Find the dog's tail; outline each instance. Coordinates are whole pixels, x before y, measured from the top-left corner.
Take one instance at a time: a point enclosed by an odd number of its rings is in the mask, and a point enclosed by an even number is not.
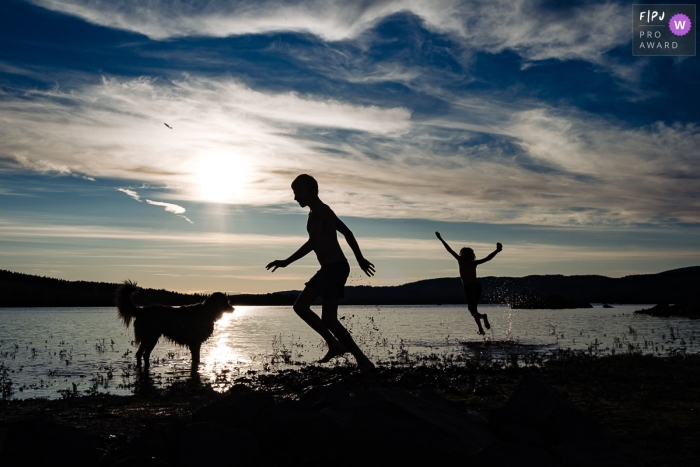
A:
[[[124,323],[127,328],[128,328],[133,318],[135,318],[138,309],[134,304],[132,300],[132,296],[138,289],[136,282],[125,280],[121,286],[119,286],[116,292],[116,303],[119,317]]]

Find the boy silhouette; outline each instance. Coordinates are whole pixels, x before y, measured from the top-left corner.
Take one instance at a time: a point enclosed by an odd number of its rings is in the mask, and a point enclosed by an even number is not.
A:
[[[481,285],[476,278],[476,267],[480,264],[487,262],[494,258],[502,249],[501,243],[497,243],[497,249],[486,257],[476,261],[474,251],[470,248],[462,248],[459,255],[453,251],[447,243],[442,238],[439,232],[435,232],[436,236],[442,243],[449,253],[458,261],[460,274],[467,300],[469,310],[476,322],[478,327],[478,334],[482,335],[486,334],[481,324],[481,319],[483,319],[485,328],[490,330],[490,324],[488,321],[487,315],[478,313],[477,307],[482,291]]]
[[[361,371],[374,368],[374,364],[366,357],[337,318],[337,312],[340,299],[344,297],[344,287],[350,272],[350,266],[339,244],[336,231],[341,233],[352,250],[361,269],[369,276],[374,276],[374,265],[364,258],[352,232],[318,196],[318,182],[308,174],[303,174],[296,177],[291,186],[294,193],[294,198],[300,206],[310,208],[307,226],[309,240],[287,259],[272,261],[265,267],[273,272],[278,268],[283,268],[313,251],[322,268],[305,284],[304,289],[294,304],[293,309],[307,324],[324,338],[328,345],[328,352],[319,362],[324,363],[337,356],[351,351]],[[311,310],[310,306],[319,295],[323,298],[321,318]]]

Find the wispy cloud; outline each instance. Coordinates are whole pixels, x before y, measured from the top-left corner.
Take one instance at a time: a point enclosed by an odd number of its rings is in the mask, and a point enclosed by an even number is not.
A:
[[[118,228],[95,225],[74,225],[62,224],[48,225],[36,223],[23,223],[4,221],[0,220],[0,231],[5,240],[12,238],[20,240],[25,233],[27,239],[58,238],[128,240],[150,242],[169,242],[196,245],[224,245],[266,247],[289,247],[294,245],[301,246],[308,238],[299,236],[291,236],[248,234],[235,234],[208,232],[189,233],[154,231],[149,229],[127,228]],[[186,253],[179,253],[180,256]]]
[[[96,181],[95,178],[75,172],[63,164],[53,162],[45,159],[31,160],[22,154],[15,154],[15,159],[18,164],[23,167],[43,174],[62,176],[70,176],[83,179],[90,181]]]
[[[49,268],[71,271],[63,276],[84,280],[84,269],[91,266],[102,280],[116,281],[128,277],[150,278],[157,274],[172,274],[185,279],[159,282],[159,286],[184,290],[195,288],[227,290],[232,287],[230,279],[236,280],[236,287],[251,291],[268,291],[299,288],[318,267],[313,258],[308,258],[272,275],[263,270],[265,263],[273,259],[286,257],[307,239],[303,236],[244,234],[168,232],[151,229],[56,224],[50,225],[0,221],[0,260],[17,270],[36,268],[45,273]],[[520,276],[525,274],[563,272],[571,274],[594,273],[609,275],[622,271],[641,272],[658,272],[675,264],[696,265],[698,256],[696,249],[686,246],[675,247],[667,245],[647,246],[562,245],[525,241],[516,243],[505,243],[503,252],[493,261],[480,266],[480,275]],[[380,276],[372,280],[362,279],[364,284],[387,285],[431,277],[457,276],[457,264],[436,239],[362,237],[359,242],[365,256],[377,266]],[[448,239],[452,247],[471,246],[481,258],[494,250],[496,244],[472,241],[457,237]],[[347,245],[341,240],[341,244],[351,262],[356,281],[361,275]],[[24,245],[35,243],[33,248],[12,248],[13,243]]]
[[[136,191],[128,189],[122,188],[118,188],[117,190],[126,194],[132,198],[139,202],[141,202],[140,196]]]
[[[350,2],[339,0],[312,0],[292,3],[279,0],[236,1],[216,0],[194,4],[188,1],[153,0],[146,4],[136,0],[32,0],[37,4],[49,9],[78,17],[95,24],[137,32],[158,40],[186,36],[205,36],[218,37],[275,32],[290,32],[309,33],[329,41],[347,40],[357,37],[385,18],[398,13],[410,13],[422,19],[427,28],[451,35],[462,41],[466,48],[496,52],[511,48],[530,60],[582,58],[594,62],[601,62],[601,53],[630,40],[629,31],[619,25],[629,23],[629,5],[613,2],[587,3],[572,6],[522,0],[476,1],[452,0],[371,0],[360,2]]]
[[[188,223],[193,224],[193,222],[186,216],[184,214],[187,210],[183,207],[175,204],[163,202],[154,201],[149,199],[146,199],[147,204],[157,206],[164,207],[166,212],[169,212],[174,214],[185,219]],[[122,188],[118,188],[117,190],[126,194],[137,201],[142,203],[141,197],[136,191],[129,189]]]
[[[166,212],[169,212],[175,214],[184,219],[191,224],[194,224],[189,218],[184,215],[186,209],[181,206],[175,204],[162,202],[153,201],[149,199],[146,199],[146,202],[151,205],[159,206],[164,207]]]
[[[693,155],[700,142],[700,128],[692,124],[657,124],[639,127],[565,107],[554,108],[528,100],[509,102],[470,97],[454,98],[439,116],[417,119],[406,109],[353,104],[320,96],[256,91],[232,79],[187,78],[171,83],[148,79],[121,80],[106,78],[99,84],[66,91],[31,92],[30,99],[7,96],[0,103],[5,120],[0,129],[0,157],[43,173],[86,173],[92,176],[134,180],[167,188],[170,200],[203,200],[256,205],[291,203],[289,184],[297,173],[311,172],[320,180],[322,197],[341,215],[546,224],[602,224],[652,222],[700,222],[699,189],[700,162]],[[167,130],[161,122],[168,121],[177,130]]]

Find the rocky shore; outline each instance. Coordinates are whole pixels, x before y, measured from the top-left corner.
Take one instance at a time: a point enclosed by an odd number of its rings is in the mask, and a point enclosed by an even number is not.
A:
[[[343,365],[330,368],[310,366],[294,371],[247,375],[222,394],[194,380],[161,390],[143,383],[132,397],[98,396],[51,401],[35,400],[0,402],[1,465],[163,465],[316,465],[332,463],[346,465],[387,462],[414,465],[450,461],[476,466],[653,465],[686,465],[700,454],[697,441],[700,437],[700,356],[682,355],[662,358],[632,354],[598,357],[568,353],[543,363],[531,362],[501,366],[472,365],[388,367],[364,376]]]
[[[649,309],[643,309],[635,311],[636,314],[645,314],[660,317],[667,317],[674,316],[685,317],[695,319],[700,319],[700,303],[682,303],[671,305],[664,303],[655,306]]]

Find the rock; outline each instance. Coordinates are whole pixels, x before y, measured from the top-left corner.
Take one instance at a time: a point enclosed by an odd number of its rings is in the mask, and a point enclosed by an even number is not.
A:
[[[285,436],[298,425],[311,418],[314,413],[310,404],[300,401],[284,400],[263,410],[259,415],[254,425],[254,432],[259,438],[267,441],[274,442]]]
[[[251,392],[245,394],[232,396],[222,399],[204,407],[192,415],[192,419],[193,423],[217,423],[228,426],[248,429],[252,430],[256,419],[261,412],[274,404],[274,400],[271,395],[263,392]]]
[[[661,303],[649,309],[643,309],[635,311],[635,314],[646,314],[659,317],[680,316],[696,319],[700,318],[700,303],[696,302],[691,303],[681,303],[673,305],[670,305],[666,303]]]
[[[146,425],[138,437],[129,442],[124,448],[119,451],[117,458],[148,459],[156,459],[171,464],[176,464],[178,454],[177,447],[182,431],[186,424],[179,422],[164,424],[159,424],[151,423]]]
[[[510,467],[514,466],[523,467],[563,467],[563,464],[542,448],[522,444],[506,443],[499,443],[487,446],[480,451],[475,458],[474,465],[478,467]]]
[[[614,306],[610,305],[606,303],[602,305],[602,308],[607,308],[605,309],[614,308]]]
[[[374,465],[384,462],[394,464],[403,462],[412,465],[418,462],[463,462],[472,458],[484,447],[499,442],[488,429],[482,417],[472,413],[457,410],[443,402],[436,402],[401,392],[382,389],[373,389],[335,406],[324,409],[299,426],[289,444],[302,452],[315,457],[310,459],[312,463],[341,459],[346,462],[368,462]]]
[[[503,440],[512,443],[522,443],[537,446],[546,446],[538,430],[534,430],[530,427],[518,422],[508,420],[500,422],[496,431],[499,437]]]
[[[631,459],[615,450],[610,446],[603,442],[592,441],[589,439],[579,439],[571,438],[557,445],[551,447],[551,449],[562,461],[565,465],[575,467],[631,467],[639,464]]]
[[[300,401],[308,404],[314,407],[314,409],[319,410],[323,408],[337,405],[348,400],[351,396],[348,390],[338,383],[334,383],[328,385],[318,386],[311,389],[306,392],[300,397]]]
[[[99,450],[104,444],[102,439],[76,428],[57,425],[45,420],[24,420],[13,423],[8,429],[0,456],[0,465],[5,467],[20,466],[66,466],[85,465],[99,462],[103,453]]]
[[[182,432],[178,448],[179,466],[210,465],[248,465],[258,450],[258,444],[254,435],[246,430],[226,426],[214,423],[195,423],[185,427]]]
[[[489,423],[483,416],[467,408],[466,404],[463,402],[454,401],[446,398],[439,392],[433,388],[424,388],[418,393],[419,397],[430,401],[440,405],[450,410],[453,410],[457,412],[464,412],[469,414],[474,419],[482,420],[480,421],[485,424]]]
[[[525,429],[533,429],[537,431],[544,445],[557,444],[569,438],[579,438],[602,442],[602,438],[598,431],[575,406],[550,386],[529,375],[523,378],[520,384],[503,409],[493,411],[490,421],[497,432],[506,438],[511,435],[519,430],[513,429],[513,425],[520,425]],[[508,434],[502,431],[507,427]]]
[[[544,448],[564,466],[629,466],[633,464],[631,460],[608,445],[598,431],[579,409],[553,388],[532,376],[525,376],[503,409],[492,411],[489,422],[499,436],[506,441]],[[490,460],[493,456],[487,451],[483,456],[484,462],[498,462]]]
[[[475,387],[473,391],[473,395],[482,397],[484,396],[488,396],[492,395],[496,392],[495,391],[493,387],[487,384],[482,384],[484,385],[479,385]]]
[[[168,464],[177,459],[177,451],[174,452],[174,445],[161,440],[156,440],[143,437],[138,437],[131,441],[119,454],[118,458],[147,459],[157,459]]]

